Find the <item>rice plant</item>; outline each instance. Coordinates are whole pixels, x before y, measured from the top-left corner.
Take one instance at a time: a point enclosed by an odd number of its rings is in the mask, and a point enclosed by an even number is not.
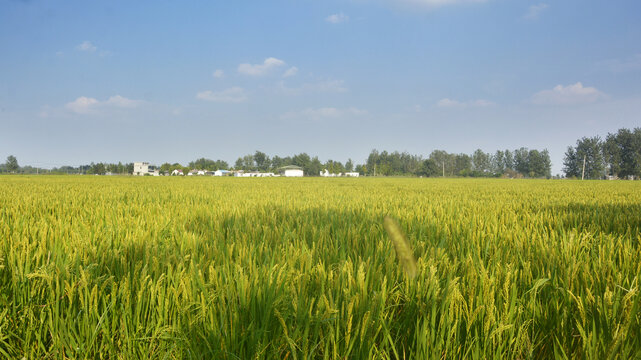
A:
[[[0,176],[0,357],[36,359],[116,358],[129,359],[442,359],[511,359],[540,358],[632,359],[641,357],[641,322],[639,278],[641,274],[641,182],[519,181],[492,179],[306,179],[156,178],[45,176],[34,177]],[[398,222],[384,220],[386,214]]]

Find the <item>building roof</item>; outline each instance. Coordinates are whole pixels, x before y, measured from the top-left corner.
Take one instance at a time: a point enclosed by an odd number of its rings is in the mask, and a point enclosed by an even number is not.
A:
[[[289,165],[281,167],[280,166],[279,170],[303,170],[303,168],[295,165]]]

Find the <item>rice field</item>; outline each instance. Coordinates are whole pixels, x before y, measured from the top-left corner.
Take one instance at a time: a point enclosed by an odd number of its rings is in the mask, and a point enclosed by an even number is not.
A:
[[[153,178],[73,176],[0,176],[0,358],[53,359],[371,359],[527,359],[532,358],[641,359],[641,319],[639,285],[641,270],[641,182],[613,182],[476,179],[324,179]],[[411,275],[400,262],[384,226],[385,215],[397,221],[416,259]]]

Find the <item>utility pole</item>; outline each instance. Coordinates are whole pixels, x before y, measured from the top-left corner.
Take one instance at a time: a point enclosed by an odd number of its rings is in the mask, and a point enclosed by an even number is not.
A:
[[[374,177],[376,177],[376,162],[374,165]]]
[[[443,177],[445,177],[445,173],[444,160],[442,163],[442,167]]]
[[[582,180],[584,180],[585,169],[586,161],[586,155],[584,155],[583,165],[582,174]]]

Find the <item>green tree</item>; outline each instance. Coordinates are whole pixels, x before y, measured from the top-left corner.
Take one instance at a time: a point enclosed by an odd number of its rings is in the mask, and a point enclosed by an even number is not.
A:
[[[472,159],[469,155],[461,153],[455,155],[455,166],[454,173],[459,176],[467,176],[471,175],[472,169]]]
[[[577,159],[581,164],[581,170],[583,161],[585,158],[585,178],[590,179],[599,179],[603,177],[605,170],[605,162],[602,150],[602,142],[599,136],[589,138],[585,137],[577,141],[576,149]]]
[[[159,169],[161,173],[170,172],[172,171],[171,168],[172,167],[170,163],[163,163],[160,167],[160,169]]]
[[[8,172],[14,173],[18,171],[19,169],[20,168],[16,157],[12,155],[9,155],[6,160],[6,164],[5,166]]]
[[[636,128],[632,131],[628,129],[622,128],[615,134],[608,134],[603,146],[604,159],[607,165],[608,173],[611,175],[623,178],[630,176],[641,177],[641,128]]]
[[[354,164],[351,158],[349,158],[347,162],[345,164],[345,170],[348,172],[352,172],[354,168]]]
[[[345,172],[345,168],[344,168],[343,164],[338,161],[330,160],[328,160],[322,165],[323,169],[327,169],[329,173],[337,174]]]
[[[527,176],[529,173],[529,160],[528,158],[529,154],[529,150],[523,147],[514,151],[514,162],[513,160],[514,165],[513,169],[518,172],[522,174]]]
[[[575,148],[569,147],[565,155],[564,164],[564,171],[567,177],[581,177],[584,175],[586,179],[599,179],[603,177],[605,173],[605,159],[603,153],[603,143],[600,137],[596,136],[591,138],[585,137],[578,139]],[[585,164],[585,173],[583,171]]]
[[[575,177],[580,177],[580,170],[576,154],[574,147],[569,146],[565,154],[563,165],[563,171],[568,178]]]
[[[311,159],[309,155],[305,153],[299,153],[301,154],[294,155],[292,159],[292,165],[295,165],[300,167],[303,168],[305,173],[309,175],[311,174],[315,174],[318,172],[314,173],[309,173],[311,163]],[[320,172],[322,169],[317,170]]]
[[[278,156],[274,156],[271,160],[271,170],[276,171],[280,168],[287,165],[292,165],[293,163],[291,157],[288,157],[282,158]]]
[[[502,175],[505,171],[506,170],[505,163],[505,154],[502,150],[497,150],[493,157],[492,155],[491,161],[491,165],[492,171],[495,175]]]
[[[264,172],[268,171],[270,167],[271,161],[270,163],[270,158],[264,153],[260,151],[256,150],[255,154],[253,155],[253,159],[258,170]]]
[[[228,168],[228,164],[224,161],[220,160],[214,160],[205,158],[201,158],[196,160],[189,163],[189,167],[193,169],[205,170],[212,171]]]
[[[433,177],[437,177],[442,175],[442,170],[439,166],[434,159],[428,158],[423,161],[419,170],[418,175],[421,176]]]
[[[304,168],[305,175],[308,176],[319,176],[319,174],[322,169],[322,164],[318,157],[315,156],[315,157],[311,159],[308,166]]]
[[[96,163],[98,164],[93,164],[90,171],[92,174],[103,175],[107,172],[106,171],[105,164],[101,163]]]
[[[529,171],[528,176],[533,178],[550,177],[550,173],[551,171],[549,161],[549,155],[546,150],[540,152],[535,149],[529,151],[528,158],[528,167]]]
[[[511,150],[506,149],[504,152],[504,157],[503,162],[504,160],[504,166],[503,164],[504,171],[507,170],[513,170],[515,169],[514,162],[514,157],[513,152],[509,151]]]
[[[439,167],[440,171],[439,172],[442,176],[443,174],[451,176],[454,175],[455,163],[455,155],[449,154],[445,151],[441,150],[435,150],[429,155],[429,159],[433,160],[435,164]]]
[[[243,159],[244,158],[240,157],[236,160],[234,167],[235,170],[243,170]]]
[[[541,176],[545,176],[548,179],[552,177],[551,171],[552,165],[551,158],[548,150],[544,149],[541,153],[542,161],[543,165],[542,170],[543,168],[544,173],[541,173]]]
[[[472,156],[473,165],[474,167],[474,171],[476,172],[476,176],[485,176],[490,175],[491,169],[491,155],[482,151],[481,149],[477,149]]]

